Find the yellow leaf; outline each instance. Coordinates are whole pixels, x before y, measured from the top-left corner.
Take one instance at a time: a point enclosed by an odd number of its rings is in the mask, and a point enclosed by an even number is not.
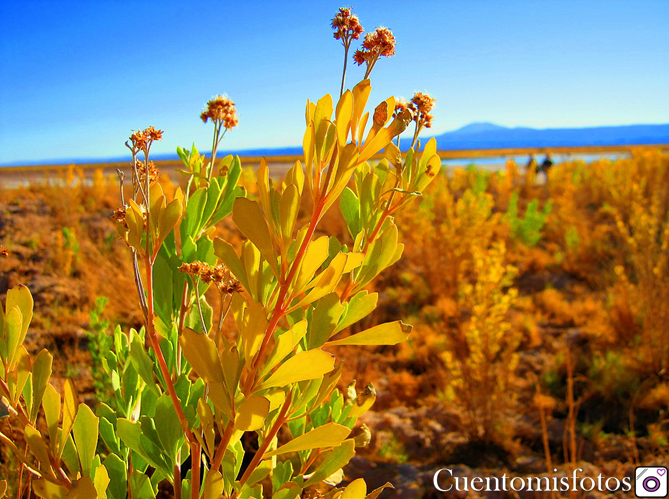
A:
[[[275,387],[282,387],[294,383],[307,380],[316,379],[331,371],[334,367],[334,356],[320,349],[316,349],[308,351],[301,352],[292,357],[285,362],[266,380],[258,387],[258,391]]]
[[[387,146],[392,140],[395,137],[406,129],[409,123],[404,117],[398,115],[389,126],[380,130],[371,140],[366,142],[360,153],[358,160],[360,163],[366,161],[379,151]]]
[[[326,135],[330,126],[333,110],[333,102],[330,94],[327,94],[317,101],[313,120],[315,128],[315,144],[317,157],[321,152],[320,150],[324,143]]]
[[[52,475],[48,449],[45,444],[39,431],[26,424],[24,431],[24,435],[26,442],[27,442],[31,452],[40,463],[42,471]]]
[[[374,327],[357,334],[338,340],[328,342],[325,346],[348,345],[394,345],[404,341],[408,338],[413,327],[405,324],[400,321],[395,322],[385,323]]]
[[[0,480],[0,499],[1,499],[4,497],[8,487],[7,482],[4,480]]]
[[[201,499],[217,499],[221,497],[224,489],[224,482],[223,478],[219,472],[214,470],[210,470],[207,474],[204,484],[204,493]]]
[[[183,350],[184,355],[197,374],[209,383],[214,382],[224,382],[224,377],[220,359],[218,354],[218,350],[214,342],[205,334],[199,333],[189,328],[185,328],[179,341]]]
[[[6,304],[6,309],[8,313],[13,307],[18,307],[21,317],[21,339],[18,344],[22,344],[26,334],[33,315],[33,299],[29,290],[25,285],[19,285],[7,291]]]
[[[43,479],[39,479],[37,480],[33,480],[33,490],[36,495],[41,498],[46,499],[66,499],[68,494],[68,489],[64,487],[54,484]]]
[[[394,489],[393,485],[391,483],[387,482],[387,483],[371,492],[365,499],[377,499],[377,498],[381,493],[384,489],[389,488]]]
[[[286,396],[286,392],[283,390],[275,390],[269,392],[266,396],[270,403],[269,412],[271,412],[282,406],[284,404]]]
[[[360,478],[350,483],[346,488],[343,493],[340,499],[364,499],[367,494],[367,487],[364,479]]]
[[[52,449],[57,450],[56,443],[57,445],[58,423],[60,416],[60,409],[61,401],[60,396],[51,384],[48,384],[45,390],[42,402],[44,409],[45,417],[47,424],[50,441]]]
[[[303,320],[294,325],[291,329],[281,334],[278,338],[275,346],[265,366],[264,372],[269,372],[291,352],[307,332],[308,322],[309,321]]]
[[[348,253],[346,263],[344,268],[343,273],[344,274],[348,273],[357,268],[364,262],[365,256],[363,253]]]
[[[371,91],[371,83],[369,79],[365,79],[358,83],[354,88],[352,92],[354,100],[354,108],[351,123],[351,129],[353,140],[356,136],[356,131],[360,128],[361,132],[364,131],[366,119],[364,123],[360,123],[362,117]]]
[[[94,481],[94,485],[97,495],[97,499],[106,499],[107,497],[106,491],[109,484],[110,480],[108,473],[105,466],[99,466],[95,471]]]
[[[76,397],[76,393],[72,382],[69,378],[64,384],[63,405],[63,419],[62,428],[59,445],[59,456],[62,455],[63,451],[75,419],[78,407],[78,401]]]
[[[259,198],[264,212],[271,224],[271,205],[270,194],[269,171],[266,159],[262,157],[256,174]]]
[[[257,202],[241,197],[235,200],[233,208],[233,221],[239,229],[258,249],[270,266],[277,277],[278,275],[278,265],[266,219]],[[271,213],[266,214],[269,217]]]
[[[300,197],[297,186],[292,184],[287,186],[282,195],[279,205],[282,238],[286,241],[290,240],[294,229],[299,209]]]
[[[260,303],[253,302],[247,305],[241,324],[238,324],[239,334],[246,364],[249,365],[260,348],[268,323],[264,306]]]
[[[326,260],[328,256],[329,240],[328,236],[322,236],[309,244],[301,266],[295,286],[295,289],[299,291],[311,280],[316,272]]]
[[[209,396],[216,408],[223,412],[230,420],[232,417],[232,410],[228,392],[223,383],[219,382],[208,382],[209,392]]]
[[[238,411],[235,420],[235,429],[245,431],[255,431],[261,429],[269,412],[270,406],[270,401],[266,398],[262,396],[251,396],[243,402]]]
[[[292,440],[288,443],[271,452],[267,453],[266,458],[291,452],[321,448],[337,447],[347,438],[350,433],[350,429],[342,425],[334,423],[329,423],[314,429]]]
[[[183,213],[183,206],[178,199],[175,199],[170,202],[162,213],[159,222],[159,241],[162,242],[168,236],[170,232],[176,225],[180,219]]]
[[[98,499],[98,493],[90,477],[85,476],[72,485],[74,487],[68,492],[67,499]]]
[[[336,114],[336,124],[337,140],[339,148],[342,149],[346,144],[349,131],[351,127],[351,120],[353,113],[353,94],[348,89],[340,99],[337,105]]]
[[[319,275],[309,286],[313,288],[306,296],[295,305],[290,308],[287,313],[289,313],[313,302],[328,294],[334,289],[341,279],[348,259],[348,255],[340,252],[332,261],[326,270]]]
[[[231,344],[222,351],[221,358],[225,383],[229,392],[230,397],[234,397],[241,371],[240,368],[240,359],[238,350],[235,344]]]

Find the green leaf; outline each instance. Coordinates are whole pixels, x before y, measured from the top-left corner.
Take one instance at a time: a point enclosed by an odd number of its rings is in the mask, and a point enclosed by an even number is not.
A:
[[[145,474],[137,470],[134,470],[129,481],[133,499],[155,499],[155,492],[149,479]]]
[[[408,338],[413,327],[405,324],[400,321],[385,323],[374,327],[357,334],[338,340],[333,341],[326,343],[326,346],[346,345],[394,345],[404,341]]]
[[[334,333],[341,331],[356,323],[371,313],[376,308],[378,300],[378,293],[367,294],[367,291],[363,291],[354,296],[349,303],[344,315],[335,329]]]
[[[146,352],[142,341],[138,334],[133,334],[130,346],[130,360],[133,366],[139,375],[151,390],[158,395],[160,392],[155,382],[153,370],[154,363]]]
[[[334,332],[340,317],[344,310],[344,306],[342,306],[336,293],[330,293],[318,301],[313,313],[313,318],[310,324],[309,345],[309,349],[319,348],[323,346]]]
[[[340,446],[350,433],[350,429],[342,425],[334,423],[330,423],[323,425],[295,438],[286,444],[273,451],[266,454],[266,458],[287,453],[321,448],[336,447]]]
[[[74,422],[73,429],[74,440],[76,444],[83,476],[88,476],[94,459],[98,440],[99,419],[87,405],[80,405]]]
[[[342,192],[340,199],[340,208],[347,226],[349,233],[354,240],[358,233],[362,230],[360,218],[360,202],[357,196],[350,188],[346,187]]]
[[[172,465],[176,463],[177,452],[183,441],[183,435],[181,425],[170,396],[164,393],[156,402],[154,423],[162,446],[169,454]]]
[[[217,179],[213,178],[207,190],[207,199],[203,211],[200,225],[197,229],[201,230],[205,227],[214,213],[218,205],[222,192]]]
[[[202,216],[204,206],[207,200],[207,193],[206,188],[203,187],[194,192],[188,200],[186,208],[186,214],[181,224],[181,232],[182,240],[186,240],[189,236],[196,240],[198,239]]]
[[[331,354],[318,349],[298,353],[285,362],[266,380],[258,387],[257,391],[275,387],[281,387],[297,382],[319,378],[334,368],[334,356]]]
[[[107,491],[111,498],[112,499],[126,499],[127,493],[127,476],[126,465],[116,454],[110,454],[103,462],[103,464],[107,470],[110,478],[110,483]]]
[[[321,482],[348,464],[351,459],[355,454],[355,442],[352,438],[344,441],[340,446],[329,452],[325,458],[308,480],[304,483],[304,487],[317,484]]]
[[[119,441],[116,435],[114,427],[110,421],[104,417],[101,417],[99,423],[99,429],[100,435],[110,451],[119,456],[122,456],[121,447],[120,449]]]
[[[273,471],[272,479],[273,489],[274,495],[281,486],[289,481],[292,476],[294,470],[291,462],[287,460],[287,461],[277,463]]]
[[[32,389],[33,395],[33,399],[32,410],[30,416],[31,421],[35,421],[40,407],[42,403],[42,399],[52,371],[52,366],[53,356],[45,349],[38,354],[33,363]]]

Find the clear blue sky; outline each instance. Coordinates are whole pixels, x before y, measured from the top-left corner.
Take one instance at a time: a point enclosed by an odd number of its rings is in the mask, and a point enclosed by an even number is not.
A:
[[[154,151],[167,154],[194,141],[201,150],[210,150],[212,128],[198,119],[205,102],[217,93],[227,93],[237,104],[240,126],[225,137],[222,148],[231,149],[300,145],[302,139],[305,101],[338,91],[344,48],[333,38],[329,23],[340,1],[127,1],[118,0],[72,1],[0,0],[0,164],[73,158],[99,158],[124,156],[124,142],[133,129],[153,125],[166,131],[164,140]],[[359,0],[352,5],[367,31],[381,24],[392,28],[398,41],[396,57],[379,62],[372,76],[374,104],[390,95],[410,97],[415,90],[427,91],[437,98],[434,133],[449,131],[472,122],[487,121],[507,126],[566,127],[669,122],[669,29],[669,0],[453,0],[429,2]],[[362,77],[361,69],[353,66],[347,82],[354,84]]]

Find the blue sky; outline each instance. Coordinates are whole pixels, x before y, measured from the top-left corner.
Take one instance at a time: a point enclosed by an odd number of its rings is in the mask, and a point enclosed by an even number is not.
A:
[[[321,1],[246,2],[232,1],[70,1],[0,0],[0,164],[84,158],[120,157],[127,153],[123,145],[132,130],[152,125],[165,130],[164,142],[155,145],[154,152],[168,153],[194,142],[202,151],[211,149],[211,127],[198,120],[205,101],[219,93],[226,93],[237,103],[240,125],[224,138],[223,149],[288,146],[301,144],[306,100],[338,92],[344,48],[333,38],[329,23],[341,2]],[[437,98],[433,134],[451,130],[472,122],[487,121],[507,126],[566,127],[669,122],[669,68],[666,57],[669,52],[669,0],[541,0],[451,0],[434,2],[380,1],[361,0],[352,5],[367,31],[384,24],[395,32],[398,55],[378,63],[372,75],[373,104],[391,95],[409,97],[417,90],[427,91]],[[349,65],[348,83],[352,85],[362,77],[362,69]]]

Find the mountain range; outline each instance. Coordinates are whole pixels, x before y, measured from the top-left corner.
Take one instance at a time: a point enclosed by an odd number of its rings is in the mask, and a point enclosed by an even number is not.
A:
[[[579,128],[557,128],[539,129],[524,127],[509,128],[489,123],[472,123],[457,130],[436,136],[438,144],[440,150],[515,148],[577,146],[669,144],[669,124],[647,125],[610,126]],[[407,139],[406,146],[410,145]]]
[[[612,126],[577,128],[554,128],[540,129],[525,127],[517,127],[511,128],[485,122],[470,124],[458,129],[435,136],[439,150],[466,150],[487,149],[598,146],[669,144],[669,124]],[[225,151],[226,154],[231,153],[243,156],[283,155],[302,154],[302,148],[298,146],[275,149],[268,148],[237,151]],[[401,139],[401,147],[404,151],[410,147],[411,138]],[[421,138],[421,142],[425,143],[429,138]]]

